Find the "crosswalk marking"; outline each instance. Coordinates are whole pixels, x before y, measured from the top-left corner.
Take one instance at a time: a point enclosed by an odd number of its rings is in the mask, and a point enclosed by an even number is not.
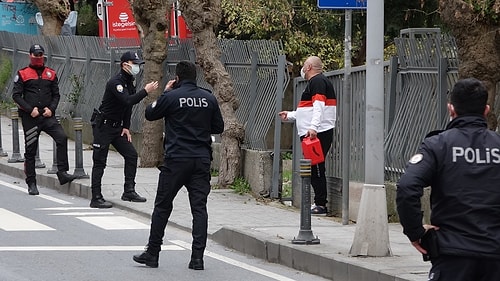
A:
[[[50,231],[55,229],[42,224],[17,214],[9,211],[3,208],[0,208],[0,229],[7,231]]]
[[[41,198],[64,205],[69,205],[73,203],[63,200],[50,196],[42,194],[41,194],[36,197]],[[4,181],[0,181],[0,185],[2,185],[10,188],[16,190],[27,193],[27,188],[23,188],[19,186],[15,185],[9,183]]]
[[[50,214],[48,215],[55,216],[77,216],[100,215],[114,215],[114,213],[112,212],[67,212],[63,213],[58,213]]]
[[[64,205],[68,205],[73,204],[73,203],[63,200],[50,196],[43,194],[41,194],[37,196],[40,198],[41,198],[57,203]]]
[[[64,211],[81,210],[96,210],[95,208],[85,207],[48,207],[44,208],[36,208],[33,210],[39,210],[56,211]]]
[[[111,217],[105,216],[101,217],[97,216],[87,216],[85,217],[76,217],[79,219],[86,222],[106,230],[113,230],[136,229],[149,229],[149,225],[121,216],[115,216]]]
[[[94,212],[67,212],[47,214],[53,216],[73,216],[82,221],[106,230],[136,230],[149,229],[149,225],[140,222],[123,216],[115,216],[113,212],[108,212],[96,211]],[[0,207],[0,230],[9,231],[40,231],[57,230],[38,222]]]
[[[0,252],[14,252],[51,251],[143,251],[145,246],[7,246],[5,247],[0,247]],[[163,245],[161,248],[166,251],[182,251],[187,249],[177,245]]]

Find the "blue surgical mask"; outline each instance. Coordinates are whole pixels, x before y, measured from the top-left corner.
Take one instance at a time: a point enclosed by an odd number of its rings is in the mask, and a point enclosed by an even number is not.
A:
[[[130,70],[130,74],[134,76],[138,74],[140,71],[140,66],[137,64],[128,64],[131,68]]]

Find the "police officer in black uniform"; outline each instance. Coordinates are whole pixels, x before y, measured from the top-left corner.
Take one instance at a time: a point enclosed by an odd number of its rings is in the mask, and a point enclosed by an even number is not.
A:
[[[132,107],[139,102],[150,93],[158,88],[158,82],[154,81],[149,83],[141,90],[136,93],[136,88],[134,84],[134,76],[140,72],[140,66],[145,62],[135,53],[130,51],[123,54],[121,58],[121,69],[119,73],[113,77],[107,82],[105,91],[102,102],[98,110],[95,110],[91,120],[93,131],[93,165],[91,179],[92,198],[90,203],[90,207],[97,208],[111,208],[112,204],[104,199],[101,192],[101,181],[106,164],[109,147],[112,144],[119,153],[123,156],[125,161],[124,168],[124,192],[121,197],[122,201],[145,202],[146,198],[139,196],[135,190],[135,181],[137,166],[138,154],[131,141],[131,136],[129,129],[131,121]]]
[[[500,135],[487,128],[486,116],[491,108],[487,105],[488,93],[486,87],[478,79],[468,78],[457,82],[450,94],[448,108],[452,120],[443,132],[433,132],[426,137],[415,155],[410,159],[405,172],[400,179],[397,186],[397,208],[404,231],[415,248],[424,255],[424,260],[430,260],[432,264],[428,280],[468,281],[473,280],[489,281],[500,280]],[[431,225],[423,225],[420,199],[423,194],[423,188],[431,186]]]
[[[60,99],[58,80],[55,70],[44,65],[44,48],[38,44],[30,46],[30,62],[29,66],[19,70],[14,79],[13,95],[12,96],[18,107],[19,116],[21,117],[25,138],[24,170],[28,187],[28,193],[31,195],[39,195],[36,182],[35,162],[35,158],[38,147],[39,132],[44,131],[53,138],[56,144],[57,176],[61,185],[70,182],[76,178],[75,176],[67,173],[69,169],[67,150],[67,137],[62,127],[57,121],[55,117],[55,113]]]
[[[147,107],[145,113],[146,119],[151,121],[165,118],[165,148],[164,163],[160,168],[158,187],[152,218],[149,240],[146,251],[133,257],[134,261],[152,267],[158,267],[159,252],[167,223],[173,208],[173,200],[182,186],[186,186],[188,191],[191,210],[193,217],[192,238],[193,236],[191,260],[188,267],[195,270],[204,270],[203,256],[206,245],[207,236],[208,218],[206,204],[210,188],[211,134],[219,134],[223,132],[224,124],[220,110],[215,96],[207,90],[197,87],[196,82],[196,68],[194,64],[183,60],[176,65],[176,80],[172,80],[167,83],[164,93],[152,104]]]

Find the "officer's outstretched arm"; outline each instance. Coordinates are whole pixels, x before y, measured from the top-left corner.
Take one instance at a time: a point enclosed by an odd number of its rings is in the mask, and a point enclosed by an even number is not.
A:
[[[162,118],[166,115],[165,114],[164,110],[160,110],[159,107],[160,107],[159,104],[161,97],[159,99],[146,107],[145,112],[145,116],[146,120],[150,121],[154,121]]]

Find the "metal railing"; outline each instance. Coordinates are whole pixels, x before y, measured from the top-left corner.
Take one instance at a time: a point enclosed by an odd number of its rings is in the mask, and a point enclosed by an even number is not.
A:
[[[78,115],[87,123],[90,119],[93,109],[99,107],[107,80],[119,71],[119,61],[121,54],[131,49],[122,46],[130,46],[131,39],[112,39],[84,36],[36,36],[0,31],[0,52],[12,58],[13,74],[5,89],[0,89],[2,99],[11,99],[13,79],[17,70],[27,66],[29,62],[28,50],[32,44],[38,43],[44,46],[48,66],[55,69],[58,75],[61,98],[57,113],[64,119]],[[289,81],[289,76],[286,70],[286,62],[279,57],[284,57],[281,42],[261,40],[245,41],[220,39],[218,43],[222,51],[221,60],[232,79],[236,95],[241,106],[236,110],[236,117],[247,129],[243,147],[258,150],[266,150],[273,146],[266,143],[266,138],[274,122],[276,97],[281,96]],[[169,41],[167,58],[164,63],[164,84],[175,76],[175,66],[179,61],[186,60],[195,61],[195,51],[191,39],[182,41]],[[141,133],[144,117],[144,103],[134,106],[130,130]],[[202,70],[198,69],[198,85],[210,89],[210,85],[205,82]],[[136,77],[137,86],[142,88],[142,73]]]
[[[389,61],[385,62],[385,116],[384,124],[385,146],[385,179],[396,183],[404,169],[409,158],[414,154],[425,135],[430,131],[443,128],[447,120],[446,101],[446,94],[458,78],[458,65],[457,48],[453,38],[445,34],[441,34],[439,29],[411,29],[402,31],[400,38],[396,38],[395,42],[398,56]],[[326,77],[332,81],[337,95],[337,121],[333,139],[332,147],[327,156],[326,161],[327,176],[342,178],[341,153],[348,153],[350,161],[350,181],[364,182],[365,164],[365,97],[367,93],[365,79],[366,67],[353,67],[351,74],[352,88],[351,108],[342,107],[345,96],[343,92],[344,69],[324,73]],[[299,78],[294,78],[294,95],[296,105],[308,81]],[[341,136],[343,129],[350,130],[351,140],[349,151],[342,151]],[[294,157],[293,188],[299,188],[298,163],[300,157]],[[351,128],[341,128],[341,119],[344,109],[350,112]],[[294,155],[302,155],[300,142],[298,136],[294,133]]]

